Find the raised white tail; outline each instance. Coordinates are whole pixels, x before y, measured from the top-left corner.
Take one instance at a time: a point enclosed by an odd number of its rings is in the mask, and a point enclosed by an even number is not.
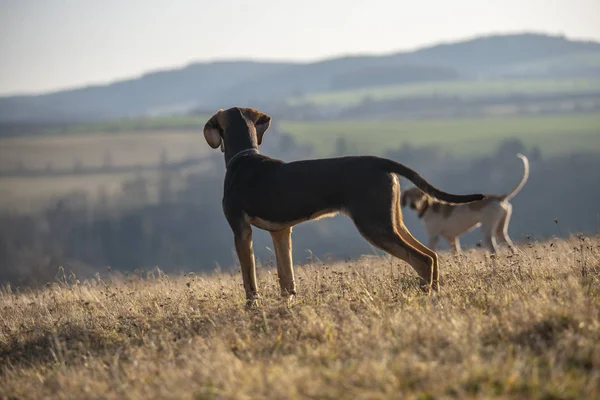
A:
[[[508,201],[514,197],[524,186],[529,176],[529,162],[527,158],[527,157],[519,153],[518,155],[516,156],[522,160],[524,168],[524,173],[522,178],[518,185],[510,192],[508,194],[504,195],[503,200]]]

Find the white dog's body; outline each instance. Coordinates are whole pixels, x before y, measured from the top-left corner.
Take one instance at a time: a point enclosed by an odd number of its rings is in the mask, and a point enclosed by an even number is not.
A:
[[[429,247],[435,251],[440,237],[445,238],[456,253],[461,251],[460,246],[459,236],[478,227],[481,227],[485,244],[492,254],[497,251],[496,238],[506,243],[513,252],[517,250],[507,233],[513,206],[508,202],[524,187],[529,175],[529,161],[524,155],[518,154],[524,165],[524,172],[522,180],[510,193],[503,195],[490,195],[484,200],[466,204],[449,204],[440,202],[427,196],[417,188],[413,187],[404,192],[401,201],[402,207],[408,204],[419,213],[419,217],[423,220],[425,230],[429,238]]]

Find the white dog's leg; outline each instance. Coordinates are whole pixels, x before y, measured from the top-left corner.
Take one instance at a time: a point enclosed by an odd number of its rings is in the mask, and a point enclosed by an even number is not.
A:
[[[450,241],[449,239],[449,244],[452,246],[453,250],[456,254],[461,253],[461,247],[459,237],[457,236],[452,240]]]
[[[517,253],[518,251],[516,247],[510,238],[508,234],[508,227],[512,213],[512,207],[509,203],[504,207],[505,213],[498,225],[496,232],[496,236],[502,241],[507,244],[507,245],[513,253]]]
[[[429,241],[429,248],[434,251],[436,251],[439,240],[439,237],[437,236],[430,236]]]
[[[497,252],[497,248],[496,239],[493,234],[494,233],[487,231],[489,232],[484,232],[484,242],[486,246],[489,250],[491,254],[495,254]]]

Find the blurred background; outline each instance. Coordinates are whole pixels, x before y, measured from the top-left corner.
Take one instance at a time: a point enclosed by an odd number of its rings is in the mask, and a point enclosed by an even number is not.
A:
[[[54,280],[60,268],[84,278],[109,267],[114,271],[150,270],[156,266],[169,273],[202,272],[237,267],[231,232],[220,209],[225,169],[222,154],[207,147],[202,134],[203,123],[220,108],[251,106],[271,115],[274,121],[260,149],[263,154],[289,161],[311,158],[365,154],[389,157],[410,166],[442,190],[458,193],[481,192],[504,194],[516,185],[524,172],[517,152],[528,155],[531,165],[530,180],[515,199],[509,234],[518,243],[581,232],[592,236],[600,232],[600,4],[597,0],[509,0],[493,2],[476,0],[402,2],[394,1],[181,1],[52,1],[0,0],[0,282],[33,286]],[[299,225],[294,230],[294,262],[341,260],[379,252],[366,243],[344,215]],[[272,263],[274,258],[268,233],[254,229],[254,248],[260,264]],[[405,210],[407,225],[417,238],[426,241],[421,222],[411,210]],[[478,229],[462,237],[463,247],[474,247],[481,238]]]

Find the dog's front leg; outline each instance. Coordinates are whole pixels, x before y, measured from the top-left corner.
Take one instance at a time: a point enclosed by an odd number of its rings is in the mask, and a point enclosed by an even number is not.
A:
[[[292,254],[291,227],[283,230],[270,233],[274,244],[277,266],[278,276],[282,297],[289,297],[296,294],[295,280],[294,276]]]
[[[459,238],[458,236],[454,238],[449,240],[450,244],[452,247],[455,254],[457,254],[461,253],[461,247]]]
[[[437,246],[439,242],[439,236],[435,235],[431,235],[429,238],[429,247],[432,251],[436,251],[437,250]]]
[[[246,225],[237,232],[234,233],[235,237],[235,245],[240,264],[246,296],[247,306],[254,306],[257,302],[259,296],[257,287],[256,270],[252,240],[252,231],[250,226]]]

